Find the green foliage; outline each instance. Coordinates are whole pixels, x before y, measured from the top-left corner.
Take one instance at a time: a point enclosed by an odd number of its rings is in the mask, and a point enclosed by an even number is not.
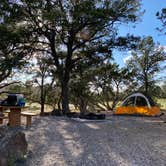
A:
[[[132,58],[127,62],[128,68],[134,72],[136,77],[136,81],[138,82],[139,88],[140,88],[147,93],[154,93],[151,91],[153,91],[155,84],[155,83],[157,80],[156,74],[161,70],[161,68],[160,64],[164,61],[166,60],[166,56],[164,52],[163,53],[163,48],[158,45],[154,45],[156,44],[154,43],[152,37],[145,37],[140,43],[137,51],[133,52],[132,53]]]
[[[13,84],[15,85],[11,85],[6,89],[11,93],[23,93],[25,88],[22,84]]]
[[[17,69],[23,66],[25,62],[25,58],[24,58],[29,52],[30,54],[29,41],[29,33],[26,31],[21,27],[17,25],[16,17],[16,15],[18,20],[19,16],[19,11],[15,4],[9,3],[8,1],[2,0],[0,3],[0,52],[0,82],[1,82],[8,77],[12,73],[14,69]],[[28,44],[27,42],[28,39]]]
[[[78,106],[80,110],[83,110],[83,106],[85,110],[113,110],[116,105],[122,97],[121,94],[122,89],[126,89],[132,84],[132,80],[133,74],[126,68],[119,69],[119,66],[116,64],[111,64],[110,61],[110,57],[108,58],[103,62],[102,57],[99,58],[95,60],[93,58],[86,61],[82,61],[77,65],[71,78],[70,85],[71,102],[76,106]]]
[[[116,0],[112,1],[108,0],[93,0],[95,1],[87,0],[46,0],[48,1],[40,0],[34,0],[30,1],[28,0],[10,1],[10,4],[4,0],[1,2],[2,14],[2,21],[10,23],[12,32],[13,34],[16,28],[20,32],[15,34],[23,33],[22,29],[23,27],[25,32],[21,35],[25,40],[24,35],[28,35],[26,39],[30,40],[28,45],[22,49],[29,52],[28,48],[29,45],[33,51],[40,51],[44,54],[47,53],[51,58],[53,63],[56,68],[56,73],[61,85],[61,94],[63,111],[68,111],[68,104],[69,95],[68,97],[69,84],[72,72],[81,59],[86,61],[87,58],[91,58],[91,53],[96,56],[95,60],[101,57],[106,57],[110,56],[112,48],[119,47],[126,47],[135,48],[135,38],[129,36],[125,37],[118,37],[118,25],[124,23],[134,22],[138,20],[141,14],[140,9],[140,2],[136,0]],[[127,44],[132,40],[134,44]],[[21,41],[19,46],[25,43]],[[19,55],[25,55],[24,52]],[[16,18],[17,14],[19,18]],[[83,50],[85,53],[82,54]],[[15,59],[17,59],[15,55]]]
[[[166,81],[164,81],[162,87],[161,85],[162,93],[162,98],[165,98],[166,100]]]
[[[30,93],[34,95],[29,96],[29,99],[34,102],[37,102],[41,104],[41,113],[45,112],[44,111],[44,107],[45,103],[52,105],[54,105],[56,104],[57,94],[55,91],[56,90],[55,79],[55,74],[56,70],[52,64],[52,63],[47,55],[44,55],[38,54],[38,56],[36,56],[36,60],[35,63],[32,63],[30,68],[28,69],[27,74],[30,74],[32,77],[33,81],[31,82],[33,87],[34,86],[35,86],[35,90],[34,93],[32,87],[32,93]],[[55,97],[56,95],[56,99]]]
[[[95,78],[93,83],[96,87],[96,89],[100,90],[98,93],[97,99],[98,101],[96,102],[98,106],[102,105],[108,110],[113,110],[116,105],[123,97],[122,97],[121,93],[130,87],[132,84],[133,78],[132,80],[133,74],[134,73],[130,72],[127,68],[121,68],[121,70],[117,64],[110,64],[108,63],[103,65],[97,70],[99,72],[93,77]]]
[[[162,25],[161,28],[157,28],[159,31],[165,34],[166,34],[166,8],[164,8],[160,11],[162,12],[157,12],[156,14],[157,18],[161,21]]]

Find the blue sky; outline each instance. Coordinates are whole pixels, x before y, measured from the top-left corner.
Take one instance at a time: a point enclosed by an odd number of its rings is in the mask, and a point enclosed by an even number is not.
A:
[[[166,0],[142,0],[142,10],[145,10],[145,12],[143,16],[142,17],[142,21],[138,22],[135,24],[123,25],[125,26],[120,27],[119,32],[122,35],[126,35],[124,34],[128,33],[141,36],[152,36],[154,40],[157,44],[158,41],[162,46],[166,46],[166,37],[156,30],[156,28],[161,26],[161,22],[157,19],[156,15],[157,11],[161,11],[162,8],[166,7]],[[126,53],[122,52],[114,55],[116,61],[120,66],[124,66],[124,59],[128,56],[130,56]],[[132,27],[135,26],[135,28]]]

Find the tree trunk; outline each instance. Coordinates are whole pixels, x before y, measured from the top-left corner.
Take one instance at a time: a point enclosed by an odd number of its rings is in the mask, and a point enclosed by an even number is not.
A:
[[[69,107],[69,85],[70,73],[72,68],[71,63],[71,59],[72,53],[70,48],[68,48],[68,55],[66,60],[65,67],[63,74],[62,81],[61,79],[61,84],[62,92],[61,90],[62,104],[62,111],[64,115],[65,115],[65,114],[70,112]]]
[[[115,98],[114,96],[111,109],[113,112],[119,100],[119,85],[121,84],[117,83],[116,84],[116,89]]]
[[[41,108],[40,115],[43,116],[44,114],[44,110],[45,102],[43,101],[41,101]]]
[[[149,86],[147,73],[145,73],[145,93],[148,94]]]
[[[86,113],[87,103],[86,99],[82,97],[80,97],[79,107],[80,109],[80,114],[83,115]]]
[[[42,77],[41,82],[40,90],[41,88],[40,101],[41,106],[40,115],[43,116],[44,115],[44,111],[45,99],[44,86],[44,77]]]
[[[57,103],[58,107],[58,110],[62,110],[61,107],[61,103],[62,97],[60,96]]]
[[[69,95],[68,91],[69,91],[68,85],[68,81],[63,80],[61,84],[62,84],[62,88],[61,86],[62,90],[61,94],[62,98],[62,110],[63,114],[65,114],[69,112],[70,112],[69,107]]]

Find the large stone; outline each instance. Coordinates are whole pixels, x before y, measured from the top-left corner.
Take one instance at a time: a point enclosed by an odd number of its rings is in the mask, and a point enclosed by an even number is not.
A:
[[[17,160],[24,157],[27,152],[27,142],[25,138],[25,134],[19,129],[14,129],[6,127],[1,127],[0,130],[0,166],[6,166],[10,164],[15,162]]]
[[[78,116],[80,117],[78,118],[84,119],[97,120],[102,120],[106,118],[106,115],[104,114],[97,114],[93,113],[89,113],[87,114]]]
[[[76,112],[68,112],[70,113],[66,113],[66,116],[70,118],[79,118],[80,114]]]
[[[62,111],[58,109],[54,109],[51,113],[51,115],[56,116],[62,116]]]

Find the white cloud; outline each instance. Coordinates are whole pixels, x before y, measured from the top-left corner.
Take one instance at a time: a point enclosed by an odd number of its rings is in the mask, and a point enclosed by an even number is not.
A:
[[[130,60],[132,58],[131,51],[128,51],[126,56],[123,58],[123,62],[126,64],[128,60]]]
[[[166,46],[159,45],[158,48],[159,49],[163,49],[163,50],[166,54]]]
[[[162,46],[164,51],[165,53],[166,51],[166,46]]]

